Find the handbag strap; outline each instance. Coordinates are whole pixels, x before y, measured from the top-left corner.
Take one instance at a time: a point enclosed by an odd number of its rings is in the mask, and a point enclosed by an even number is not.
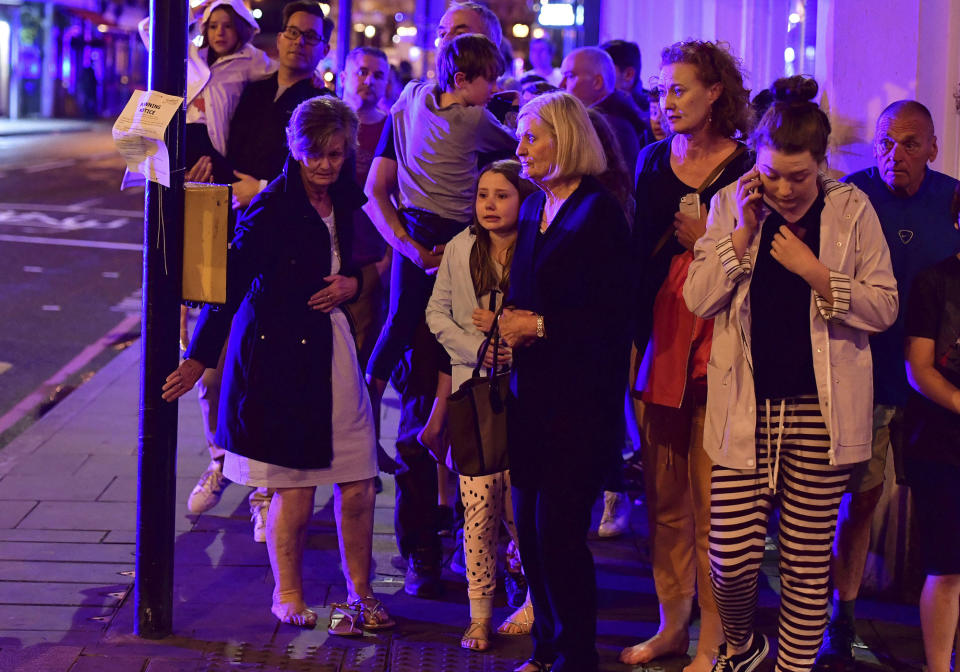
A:
[[[475,378],[480,377],[480,373],[486,353],[492,341],[494,350],[494,363],[496,359],[499,349],[499,318],[503,310],[502,305],[495,313],[491,330],[482,344],[478,354],[478,360],[471,376]],[[495,298],[491,298],[491,304],[495,307]],[[495,366],[491,371],[491,377],[495,370]]]
[[[695,192],[699,195],[710,186],[733,161],[746,151],[746,146],[739,143],[735,150],[729,154],[726,158],[713,169]],[[657,255],[670,239],[674,233],[671,227],[668,227],[661,236],[650,255],[651,259]]]

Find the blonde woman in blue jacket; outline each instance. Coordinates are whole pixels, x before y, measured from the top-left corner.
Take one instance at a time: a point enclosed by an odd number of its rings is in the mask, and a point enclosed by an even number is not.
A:
[[[776,499],[781,505],[779,541],[781,594],[777,670],[800,672],[811,669],[826,622],[831,548],[839,505],[853,464],[870,458],[872,426],[872,365],[868,336],[889,327],[897,316],[898,296],[887,247],[876,213],[861,190],[821,176],[830,129],[826,115],[812,101],[818,86],[811,78],[795,77],[778,80],[772,88],[775,100],[752,134],[758,165],[713,198],[706,233],[697,243],[683,294],[689,309],[704,318],[715,317],[703,445],[713,461],[709,547],[712,583],[725,635],[714,672],[751,672],[770,650],[765,636],[754,632],[758,579],[768,517]]]
[[[471,377],[478,360],[479,350],[492,326],[496,311],[509,287],[510,269],[517,232],[518,211],[522,200],[534,191],[534,186],[520,176],[520,165],[515,159],[493,162],[484,169],[478,180],[474,223],[451,240],[446,246],[426,312],[427,324],[449,355],[451,362],[452,389],[456,389]],[[505,523],[515,544],[517,537],[514,523],[509,470],[497,474],[479,477],[459,476],[459,486],[464,508],[464,552],[470,609],[470,622],[460,642],[463,648],[481,651],[489,649],[496,573],[497,541],[501,521]],[[533,619],[533,609],[528,597],[527,601],[497,629],[501,635],[529,634]],[[509,365],[511,350],[501,343],[498,364]],[[493,366],[493,351],[488,348],[484,365]]]

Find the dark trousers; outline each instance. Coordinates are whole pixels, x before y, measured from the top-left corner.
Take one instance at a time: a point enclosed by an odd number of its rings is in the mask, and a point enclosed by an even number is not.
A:
[[[393,382],[400,393],[401,409],[396,445],[397,453],[395,525],[397,544],[404,559],[414,553],[434,562],[439,562],[441,549],[436,527],[438,487],[436,462],[417,439],[417,435],[426,423],[431,411],[436,389],[440,357],[436,341],[423,321],[414,330],[411,348],[405,353],[393,378]]]
[[[425,309],[433,289],[434,277],[397,252],[393,257],[389,295],[389,314],[371,355],[367,368],[367,374],[380,380],[388,380],[407,349],[411,347],[418,326],[423,324]],[[443,218],[425,211],[404,209],[399,211],[405,227],[411,238],[428,249],[446,243],[455,235],[465,228],[466,224]]]
[[[599,493],[598,488],[566,489],[555,488],[547,489],[514,487],[512,491],[516,523],[524,572],[528,582],[535,616],[532,634],[534,641],[534,658],[545,663],[553,663],[553,672],[594,672],[599,664],[596,647],[597,593],[594,563],[587,541],[592,505]]]
[[[435,395],[442,349],[425,324],[425,308],[433,289],[434,278],[401,254],[393,254],[389,295],[389,314],[371,355],[367,368],[368,374],[383,381],[392,378],[401,396],[401,412],[396,445],[397,453],[395,528],[398,547],[405,559],[414,554],[439,564],[441,548],[436,532],[437,479],[436,463],[425,448],[416,439],[429,417]],[[424,211],[407,209],[400,212],[405,227],[411,237],[429,250],[447,242],[467,225]]]

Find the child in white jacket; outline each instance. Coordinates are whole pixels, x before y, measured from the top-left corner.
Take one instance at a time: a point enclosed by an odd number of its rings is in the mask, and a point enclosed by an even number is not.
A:
[[[193,176],[196,181],[212,181],[228,185],[236,180],[229,164],[225,159],[230,122],[244,87],[248,82],[264,78],[276,71],[278,66],[266,53],[252,45],[251,40],[259,31],[259,24],[242,0],[211,0],[192,9],[194,21],[198,11],[203,10],[199,22],[192,26],[187,59],[186,166],[188,170],[196,169],[198,160],[207,157]],[[140,21],[139,28],[144,43],[150,48],[149,20]]]
[[[520,164],[512,159],[491,163],[481,174],[478,181],[474,224],[454,237],[446,246],[426,312],[427,324],[449,355],[451,363],[450,385],[455,389],[470,378],[478,360],[480,347],[493,327],[494,316],[509,286],[510,265],[517,233],[518,210],[523,197],[533,192],[533,185],[520,177]],[[497,543],[501,522],[505,523],[515,544],[517,539],[514,523],[509,470],[483,477],[459,476],[460,491],[464,506],[464,552],[471,620],[460,642],[463,648],[482,651],[489,647],[496,573]],[[527,601],[497,629],[500,634],[520,635],[529,633],[533,620],[533,610],[528,596]],[[511,351],[504,344],[499,347],[497,366],[509,365]],[[433,412],[445,413],[445,395],[441,394]],[[492,347],[487,349],[484,366],[488,368],[494,365]]]

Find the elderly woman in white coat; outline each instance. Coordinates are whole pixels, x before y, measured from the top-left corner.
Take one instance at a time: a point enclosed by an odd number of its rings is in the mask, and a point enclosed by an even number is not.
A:
[[[812,100],[818,89],[816,82],[799,76],[776,81],[772,88],[775,100],[753,133],[758,165],[713,197],[706,234],[698,240],[683,294],[689,309],[704,318],[715,317],[703,444],[714,463],[711,474],[711,526],[709,544],[712,584],[725,635],[714,672],[751,672],[769,652],[767,637],[754,631],[759,572],[770,509],[778,497],[781,504],[779,543],[781,596],[776,670],[811,670],[826,622],[831,549],[839,505],[853,464],[870,458],[872,427],[872,365],[868,335],[888,328],[897,316],[898,298],[888,250],[878,219],[865,194],[854,186],[827,179],[818,170],[825,158],[830,126],[827,117]]]
[[[453,390],[469,379],[478,361],[480,348],[493,327],[493,319],[509,287],[510,267],[517,234],[518,210],[523,199],[535,190],[534,186],[520,176],[520,164],[512,159],[492,163],[483,170],[478,181],[474,223],[451,240],[446,246],[426,312],[426,322],[450,357]],[[471,622],[460,641],[463,648],[482,651],[489,647],[493,600],[496,583],[497,540],[502,520],[516,544],[509,470],[493,475],[477,477],[459,476],[460,491],[464,506],[464,555],[466,559]],[[533,609],[528,597],[527,601],[497,629],[501,635],[529,634],[533,619]],[[497,365],[509,365],[511,350],[501,343]],[[488,348],[484,364],[489,368],[494,364],[492,348]]]

